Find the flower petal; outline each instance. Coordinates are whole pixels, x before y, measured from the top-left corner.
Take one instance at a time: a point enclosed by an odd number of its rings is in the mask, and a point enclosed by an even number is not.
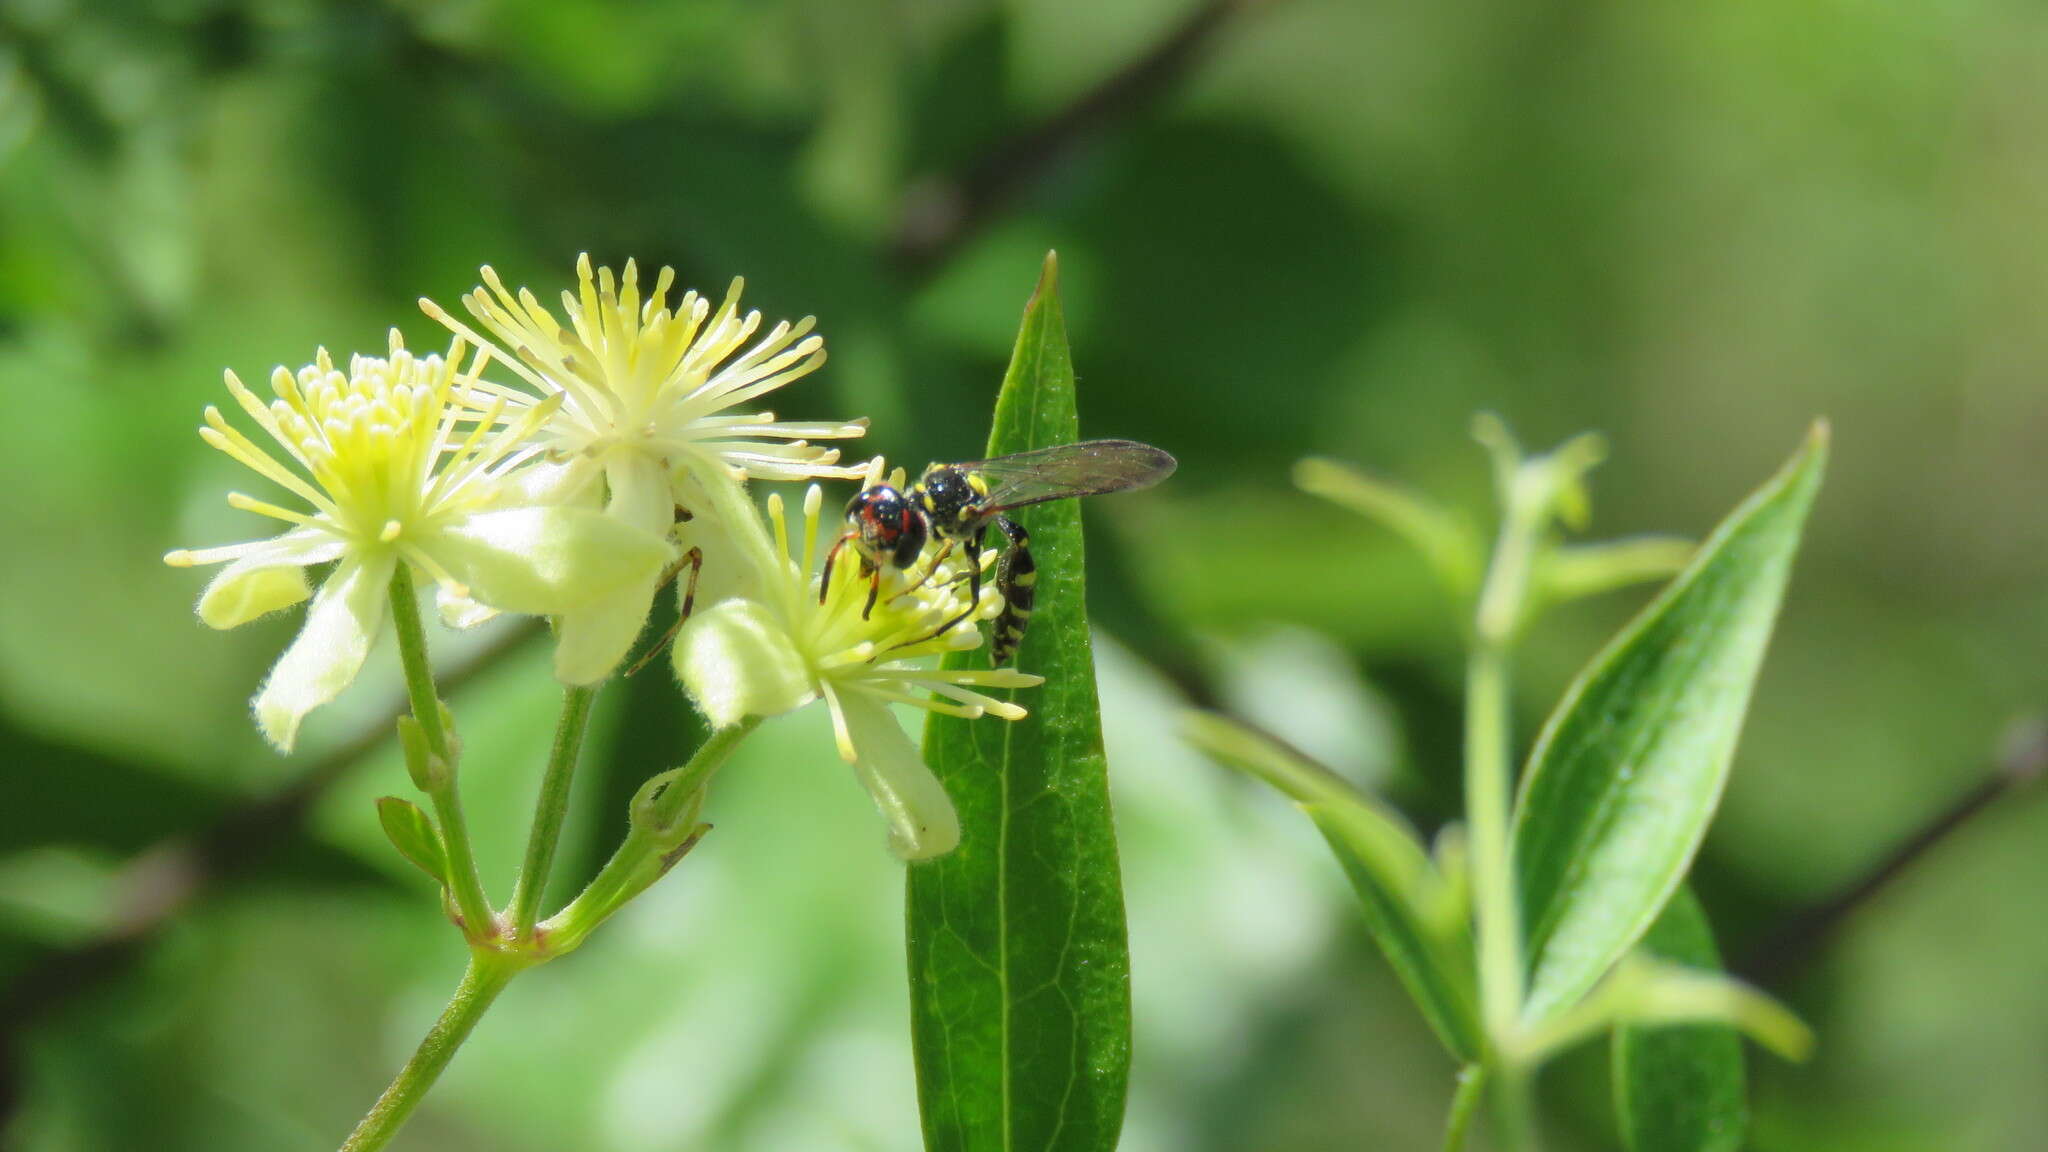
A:
[[[502,493],[505,506],[533,504],[597,507],[600,490],[595,482],[603,473],[588,457],[577,455],[561,461],[543,459],[518,468],[504,475]]]
[[[438,613],[444,626],[454,629],[469,629],[494,618],[499,614],[497,610],[479,603],[470,596],[443,584],[437,589],[436,598]]]
[[[308,565],[333,560],[341,555],[345,544],[326,532],[297,530],[257,544],[216,574],[198,600],[197,611],[203,622],[215,629],[229,629],[302,601],[311,593],[303,569]]]
[[[672,554],[667,541],[594,511],[564,507],[530,507],[480,513],[442,531],[421,546],[433,560],[466,585],[475,601],[499,610],[535,614],[559,614],[586,607],[639,588],[638,610],[644,619],[654,582]]]
[[[566,685],[591,685],[605,679],[626,655],[645,626],[655,587],[651,578],[642,589],[621,593],[590,606],[566,612],[556,617],[555,678]]]
[[[951,852],[959,843],[960,829],[955,809],[943,786],[934,775],[886,703],[854,687],[827,687],[838,720],[856,750],[855,773],[890,826],[890,847],[895,854],[908,861],[929,859]]]
[[[605,458],[605,475],[609,489],[608,516],[664,537],[675,522],[675,501],[667,469],[657,457],[640,451],[618,451]]]
[[[807,703],[815,695],[806,661],[777,618],[757,602],[736,598],[699,611],[683,626],[674,643],[672,658],[675,673],[708,721],[720,728],[748,716],[773,716]]]
[[[354,557],[345,558],[323,585],[312,604],[300,634],[282,656],[252,703],[259,725],[267,739],[281,751],[291,752],[301,720],[313,709],[334,699],[356,676],[380,630],[386,611],[386,591],[397,560],[385,554],[365,563]]]

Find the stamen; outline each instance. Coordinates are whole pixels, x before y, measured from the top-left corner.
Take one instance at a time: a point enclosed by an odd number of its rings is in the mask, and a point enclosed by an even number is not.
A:
[[[804,517],[803,531],[804,549],[801,571],[806,574],[814,570],[818,538],[818,522],[822,501],[821,487],[813,483],[807,490],[803,507]]]
[[[304,499],[333,518],[337,515],[334,505],[309,484],[287,470],[237,430],[226,423],[216,407],[209,406],[205,413],[208,425],[200,430],[200,435],[206,443]]]
[[[237,560],[259,549],[271,545],[272,540],[260,540],[195,550],[181,549],[173,550],[165,554],[164,561],[168,566],[181,567],[202,566]]]
[[[905,704],[945,715],[966,719],[977,719],[985,714],[985,709],[979,705],[950,703],[925,696],[911,694],[877,686],[865,686],[860,690],[885,702]]]
[[[766,502],[767,511],[775,534],[776,553],[779,561],[790,555],[784,503],[780,493],[771,493]]]
[[[295,524],[310,524],[313,518],[307,514],[295,511],[237,492],[230,492],[226,500],[230,506],[239,510],[252,512]]]

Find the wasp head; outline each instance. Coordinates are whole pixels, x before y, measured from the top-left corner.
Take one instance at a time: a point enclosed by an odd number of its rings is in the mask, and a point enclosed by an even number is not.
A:
[[[859,552],[871,564],[899,569],[911,568],[923,550],[930,532],[923,511],[894,487],[882,483],[864,489],[849,501],[845,515],[847,524]]]

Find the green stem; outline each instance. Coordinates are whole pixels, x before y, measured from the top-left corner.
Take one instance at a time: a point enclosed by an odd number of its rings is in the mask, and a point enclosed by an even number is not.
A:
[[[1469,1129],[1479,1103],[1484,1098],[1487,1081],[1486,1067],[1481,1064],[1471,1064],[1461,1069],[1446,1125],[1442,1152],[1462,1152]]]
[[[574,774],[597,688],[593,687],[571,687],[564,690],[563,708],[542,783],[528,844],[511,903],[511,929],[514,940],[527,940],[533,933],[566,816]]]
[[[708,780],[760,721],[752,716],[735,725],[713,730],[686,765],[656,778],[660,790],[649,797],[646,786],[634,804],[631,827],[620,847],[585,888],[567,907],[539,927],[549,956],[575,949],[593,929],[664,874],[691,840],[694,809]]]
[[[1474,650],[1468,664],[1465,785],[1476,917],[1482,1011],[1487,1031],[1496,1044],[1515,1030],[1521,1010],[1523,965],[1518,909],[1510,842],[1512,775],[1509,756],[1508,681],[1505,653],[1482,641]]]
[[[343,1144],[340,1152],[373,1152],[386,1146],[409,1117],[497,996],[524,965],[514,957],[481,949],[473,951],[471,962],[451,1000],[406,1065]]]
[[[1508,1152],[1537,1148],[1533,1117],[1534,1113],[1531,1082],[1527,1070],[1517,1066],[1499,1066],[1491,1078],[1494,1145]]]
[[[1487,1059],[1498,1146],[1511,1152],[1533,1148],[1529,1083],[1518,1059],[1516,1043],[1524,994],[1525,955],[1511,837],[1514,772],[1511,749],[1510,649],[1526,608],[1529,582],[1542,525],[1549,514],[1548,497],[1536,501],[1520,484],[1504,485],[1502,525],[1477,602],[1467,673],[1465,788],[1472,868],[1480,993],[1489,1049]]]
[[[495,935],[495,922],[481,882],[457,790],[456,763],[428,657],[426,641],[409,564],[399,562],[389,587],[401,659],[414,719],[418,725],[437,764],[425,787],[438,817],[447,856],[450,887],[467,936],[476,941]]]

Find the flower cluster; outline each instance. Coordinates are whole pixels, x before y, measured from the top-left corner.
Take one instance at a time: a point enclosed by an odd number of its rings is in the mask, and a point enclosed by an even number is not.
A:
[[[876,570],[850,555],[821,580],[821,489],[810,486],[794,540],[781,496],[771,494],[764,519],[747,482],[880,478],[882,462],[842,467],[837,449],[814,443],[861,436],[866,422],[790,422],[750,404],[816,370],[826,355],[811,319],[764,328],[760,312],[740,313],[738,279],[717,308],[693,290],[673,297],[674,272],[664,267],[646,295],[632,261],[617,275],[581,259],[577,291],[562,293],[559,317],[527,290],[509,291],[490,268],[463,302],[476,328],[425,299],[421,307],[455,335],[446,355],[415,356],[394,331],[384,357],[353,356],[343,370],[322,350],[300,371],[275,370],[268,402],[228,372],[227,390],[276,449],[265,446],[209,406],[201,437],[297,500],[299,508],[234,493],[229,504],[284,523],[276,537],[165,556],[172,566],[226,563],[199,598],[199,616],[224,630],[310,598],[305,624],[252,702],[261,731],[288,752],[304,717],[352,682],[386,622],[395,577],[431,580],[444,623],[465,627],[502,612],[549,616],[555,629],[555,675],[566,684],[592,685],[611,675],[644,629],[653,597],[688,557],[715,590],[680,632],[672,655],[677,677],[714,726],[782,713],[819,698],[831,709],[838,745],[889,820],[892,846],[909,859],[945,853],[959,838],[951,805],[889,710],[898,702],[957,715],[1018,718],[1024,711],[979,689],[1028,686],[1039,679],[1009,671],[936,671],[918,659],[980,644],[976,621],[1000,611],[1001,599],[986,592],[972,607],[936,550],[911,571]],[[316,595],[306,570],[332,563]]]

